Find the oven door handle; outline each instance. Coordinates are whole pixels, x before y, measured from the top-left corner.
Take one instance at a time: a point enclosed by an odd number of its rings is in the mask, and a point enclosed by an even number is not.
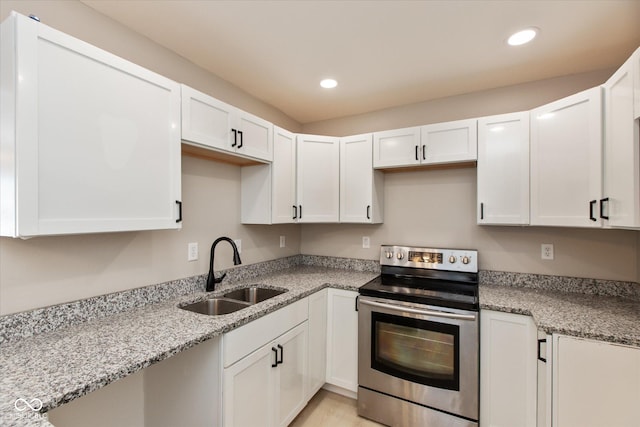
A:
[[[398,306],[382,303],[360,299],[360,304],[402,312],[423,315],[439,317],[451,319],[462,320],[467,320],[472,321],[476,320],[476,315],[469,315],[452,313],[437,311],[416,309],[414,308],[402,306]]]

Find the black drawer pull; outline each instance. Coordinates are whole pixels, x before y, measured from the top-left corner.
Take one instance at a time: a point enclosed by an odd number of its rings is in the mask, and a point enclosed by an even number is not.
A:
[[[277,360],[276,363],[278,364],[282,364],[283,362],[283,346],[279,344],[277,346],[280,350],[280,360]]]
[[[609,216],[607,214],[605,217],[604,212],[604,205],[606,201],[608,207],[609,200],[608,196],[607,198],[600,199],[600,218],[602,219],[609,220]]]
[[[593,208],[594,206],[597,202],[597,200],[591,200],[589,203],[589,219],[593,221],[597,221],[597,220],[593,215]]]
[[[275,363],[272,364],[271,367],[277,367],[278,363],[278,352],[276,348],[274,347],[272,347],[272,350],[275,354],[275,359],[274,357]]]
[[[294,214],[293,215],[293,219],[297,219],[298,215],[298,209],[296,205],[293,205],[293,210]]]
[[[541,345],[542,343],[546,343],[546,339],[538,339],[537,352],[537,359],[545,363],[547,362],[547,359],[542,357],[541,356]]]
[[[182,222],[182,202],[177,200],[176,199],[176,203],[178,206],[178,218],[176,219],[176,223]]]

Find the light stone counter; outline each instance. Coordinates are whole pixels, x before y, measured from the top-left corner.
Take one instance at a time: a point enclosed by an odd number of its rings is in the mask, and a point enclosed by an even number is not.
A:
[[[203,299],[208,295],[203,291],[205,276],[196,277],[7,316],[0,317],[0,426],[51,426],[46,417],[29,409],[18,411],[15,406],[16,399],[40,399],[43,404],[42,412],[55,408],[211,338],[222,334],[303,298],[325,287],[355,290],[379,274],[377,261],[355,260],[301,255],[231,270],[223,285],[212,294],[216,296],[233,289],[256,283],[269,287],[288,290],[284,294],[225,316],[207,316],[179,309],[177,305]],[[560,278],[495,272],[481,272],[480,308],[531,315],[539,328],[546,331],[619,343],[640,346],[640,300],[637,284],[619,283],[601,285],[589,279]],[[626,298],[610,296],[612,290]],[[574,292],[561,292],[566,288]]]

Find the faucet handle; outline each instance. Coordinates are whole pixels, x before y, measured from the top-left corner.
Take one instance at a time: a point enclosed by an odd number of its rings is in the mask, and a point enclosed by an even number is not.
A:
[[[215,278],[214,276],[214,283],[218,283],[222,282],[222,280],[226,277],[227,273],[224,273],[223,275],[218,278]]]

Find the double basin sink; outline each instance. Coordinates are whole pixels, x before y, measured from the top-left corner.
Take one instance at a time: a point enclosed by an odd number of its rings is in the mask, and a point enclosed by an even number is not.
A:
[[[237,289],[226,293],[221,297],[216,297],[181,306],[180,308],[186,310],[207,315],[220,315],[229,314],[247,307],[254,304],[264,301],[286,292],[285,290],[280,290],[263,287],[257,285],[253,285],[248,287]]]

